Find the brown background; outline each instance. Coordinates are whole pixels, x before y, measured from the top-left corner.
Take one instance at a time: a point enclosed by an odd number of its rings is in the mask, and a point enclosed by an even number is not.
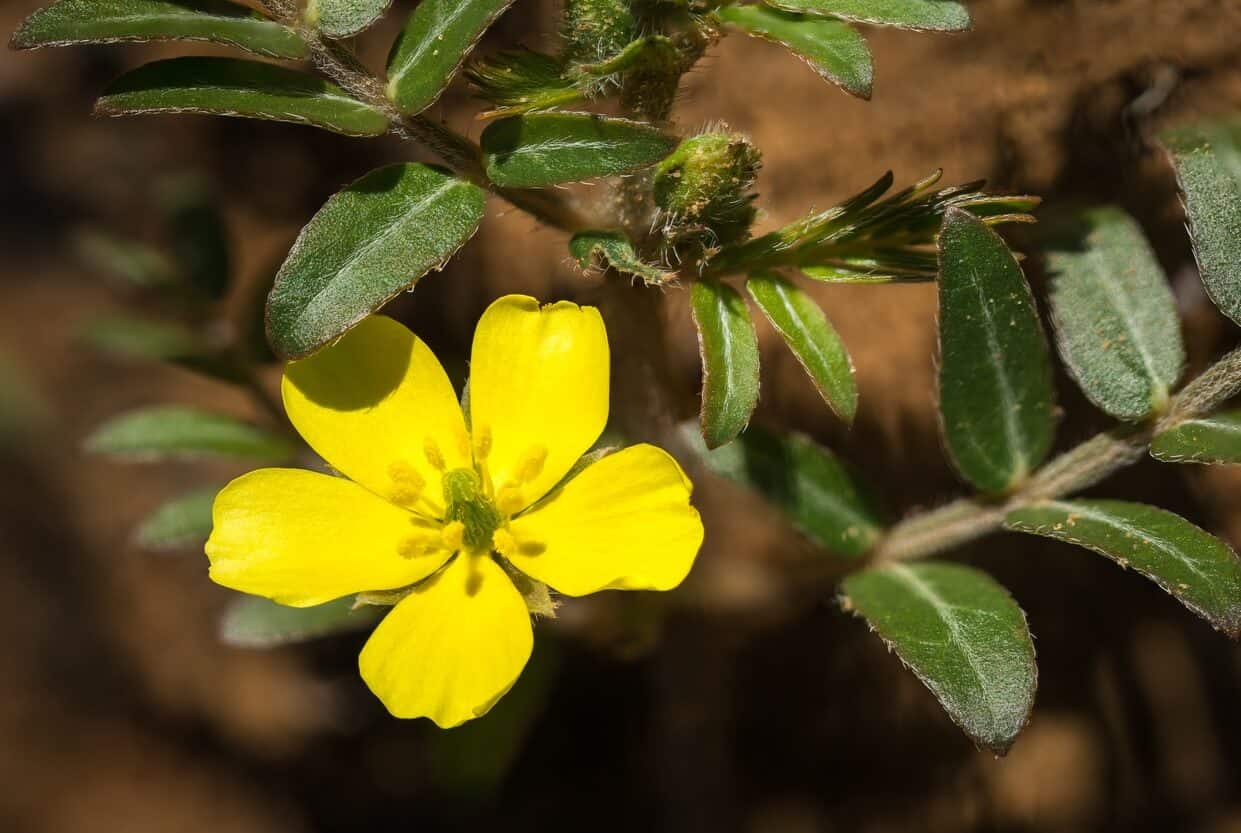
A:
[[[1005,761],[974,750],[893,657],[827,597],[810,604],[790,590],[821,555],[783,529],[770,511],[734,488],[702,476],[698,495],[710,533],[690,582],[671,599],[609,596],[567,604],[558,622],[541,624],[534,666],[494,715],[454,734],[388,719],[355,676],[356,636],[265,654],[222,648],[214,633],[227,593],[207,582],[203,557],[146,555],[131,544],[131,528],[166,495],[240,472],[226,465],[127,466],[81,455],[80,439],[105,416],[167,399],[248,414],[245,397],[177,370],[121,363],[81,349],[81,326],[131,300],[81,267],[67,242],[83,227],[159,239],[155,194],[163,177],[194,170],[215,183],[246,282],[264,279],[312,212],[337,188],[383,162],[409,158],[410,148],[390,140],[356,141],[289,126],[194,118],[90,119],[91,98],[121,70],[158,56],[210,51],[186,46],[133,46],[0,55],[0,131],[4,144],[0,350],[44,403],[33,428],[3,452],[0,520],[0,829],[27,831],[302,831],[403,829],[805,831],[1241,831],[1241,657],[1235,647],[1139,578],[1076,550],[994,536],[961,553],[1005,581],[1026,609],[1038,641],[1042,681],[1033,721]],[[687,79],[677,124],[684,133],[721,120],[750,135],[766,153],[760,184],[765,227],[830,204],[892,169],[906,183],[942,165],[950,182],[986,176],[995,188],[1043,194],[1051,210],[1078,201],[1118,201],[1142,221],[1175,285],[1195,369],[1235,342],[1235,331],[1210,310],[1198,285],[1168,167],[1146,138],[1161,124],[1241,108],[1241,4],[1235,0],[974,0],[975,31],[961,36],[869,31],[877,68],[874,101],[853,101],[774,46],[730,37]],[[765,330],[762,422],[809,431],[857,463],[899,514],[959,493],[939,451],[932,401],[934,290],[921,288],[813,288],[854,352],[863,404],[851,435],[833,422],[792,360]],[[459,366],[481,309],[506,290],[589,301],[598,284],[571,269],[562,238],[494,201],[481,234],[452,265],[392,308]],[[1099,491],[1161,503],[1241,543],[1235,473],[1143,464]],[[682,293],[670,292],[666,304],[685,416],[693,411],[697,360]],[[552,4],[521,0],[485,45],[543,44]],[[1063,379],[1063,446],[1106,424]],[[476,136],[475,104],[456,86],[434,112]],[[0,30],[11,31],[38,1],[8,0],[0,11]],[[399,14],[361,44],[377,67]],[[1038,260],[1028,270],[1041,298]]]

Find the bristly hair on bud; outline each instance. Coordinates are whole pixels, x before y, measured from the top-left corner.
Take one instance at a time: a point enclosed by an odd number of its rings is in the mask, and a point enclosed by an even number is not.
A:
[[[761,164],[761,153],[749,140],[721,125],[683,141],[677,149],[656,167],[653,186],[668,255],[706,257],[719,247],[746,240],[756,215],[754,187]]]
[[[566,0],[563,15],[562,35],[564,42],[564,58],[567,63],[597,63],[612,58],[639,36],[638,23],[628,0]]]

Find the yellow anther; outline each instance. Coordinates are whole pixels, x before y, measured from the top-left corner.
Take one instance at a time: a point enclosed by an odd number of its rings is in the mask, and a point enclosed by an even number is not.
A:
[[[441,471],[445,470],[446,466],[444,458],[437,443],[432,438],[428,437],[424,440],[424,455],[431,466],[437,470]]]
[[[456,551],[460,549],[464,540],[465,527],[464,523],[460,521],[454,521],[444,526],[441,532],[441,542],[446,549]]]
[[[413,558],[428,555],[440,549],[440,538],[433,534],[416,534],[408,537],[400,542],[398,546],[398,553],[404,558]]]
[[[480,462],[484,460],[489,456],[492,446],[492,435],[489,426],[483,426],[475,430],[474,449],[475,462]]]
[[[388,468],[388,473],[394,484],[390,494],[390,500],[400,504],[412,504],[417,501],[426,485],[425,480],[409,462],[401,460],[391,463]]]
[[[505,515],[511,515],[525,508],[526,503],[520,487],[513,484],[507,484],[498,491],[495,503],[500,512]]]
[[[541,474],[547,458],[548,452],[546,446],[536,445],[528,449],[522,457],[517,469],[516,478],[519,483],[527,483],[535,479]]]
[[[505,529],[498,529],[493,535],[493,546],[496,551],[507,557],[511,557],[517,550],[517,543],[515,539],[509,531]]]

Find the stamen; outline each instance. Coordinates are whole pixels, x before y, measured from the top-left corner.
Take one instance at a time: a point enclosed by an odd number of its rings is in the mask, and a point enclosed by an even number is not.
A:
[[[456,551],[461,549],[464,539],[466,529],[464,523],[460,521],[454,521],[444,526],[441,532],[441,542],[446,549]]]
[[[536,445],[528,449],[523,456],[517,469],[516,478],[519,483],[527,483],[537,478],[541,473],[546,462],[548,452],[546,446]]]
[[[412,535],[401,541],[398,547],[398,554],[405,558],[414,558],[428,555],[440,550],[441,538],[433,533],[425,533]]]
[[[480,462],[484,460],[489,456],[492,446],[492,434],[489,426],[483,426],[476,430],[474,453],[475,461]]]
[[[389,464],[388,473],[394,484],[390,494],[390,498],[394,503],[409,505],[417,501],[426,485],[425,480],[408,461],[400,460]]]
[[[424,439],[424,454],[430,465],[435,469],[440,471],[444,471],[446,466],[444,458],[437,443],[432,438],[428,437]]]
[[[496,497],[496,506],[504,515],[511,516],[525,507],[526,503],[520,487],[510,483],[501,488]]]
[[[517,550],[517,541],[507,529],[498,529],[493,536],[493,545],[496,551],[506,557],[511,557]]]

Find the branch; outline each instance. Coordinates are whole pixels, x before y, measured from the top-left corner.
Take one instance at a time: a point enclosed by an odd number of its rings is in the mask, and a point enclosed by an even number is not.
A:
[[[911,517],[893,527],[873,550],[869,563],[875,564],[918,559],[932,556],[1000,529],[1007,514],[1013,510],[1040,500],[1062,497],[1089,488],[1114,473],[1133,464],[1146,455],[1152,438],[1184,421],[1208,414],[1241,391],[1241,348],[1228,354],[1186,386],[1173,401],[1165,416],[1154,422],[1139,426],[1123,425],[1102,433],[1047,463],[1007,498],[991,499],[981,496],[960,499],[940,508]]]

